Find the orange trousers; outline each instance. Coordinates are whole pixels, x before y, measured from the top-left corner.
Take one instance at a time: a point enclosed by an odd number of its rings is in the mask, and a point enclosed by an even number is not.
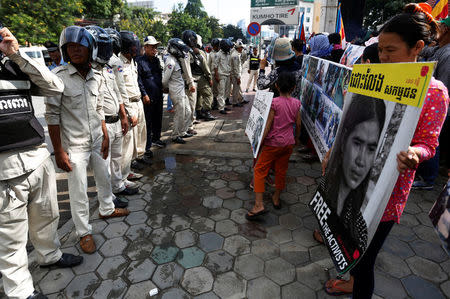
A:
[[[254,167],[254,192],[261,193],[265,191],[265,179],[270,169],[274,167],[275,173],[275,181],[276,189],[281,190],[285,189],[285,180],[288,167],[288,162],[293,150],[294,145],[290,145],[283,147],[263,146],[256,163]]]

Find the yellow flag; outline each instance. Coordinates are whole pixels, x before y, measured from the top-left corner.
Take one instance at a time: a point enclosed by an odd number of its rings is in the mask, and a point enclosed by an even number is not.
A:
[[[425,62],[421,63],[402,63],[380,64],[354,64],[351,76],[348,91],[355,93],[400,103],[417,107],[422,107],[435,66],[435,62]]]

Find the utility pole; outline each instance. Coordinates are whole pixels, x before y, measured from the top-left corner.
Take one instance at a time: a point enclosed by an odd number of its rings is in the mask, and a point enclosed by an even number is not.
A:
[[[338,0],[316,0],[317,2],[321,2],[320,15],[320,24],[319,28],[320,28],[319,32],[326,32],[331,33],[335,32],[336,25],[336,21],[338,5]]]

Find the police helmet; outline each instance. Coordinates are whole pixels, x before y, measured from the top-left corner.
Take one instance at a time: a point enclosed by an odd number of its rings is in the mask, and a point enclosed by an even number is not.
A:
[[[235,47],[236,49],[240,48],[244,48],[244,43],[243,45],[242,39],[241,41],[240,39],[235,42]]]
[[[228,53],[229,53],[232,47],[233,47],[233,43],[228,39],[222,39],[220,42],[220,48],[223,52]]]
[[[211,41],[211,46],[214,47],[220,47],[220,39],[216,38],[213,38]]]
[[[173,38],[169,40],[168,45],[168,52],[172,55],[177,58],[183,58],[187,55],[190,50],[190,49],[181,39],[177,38]]]
[[[117,54],[121,51],[121,37],[119,33],[119,32],[114,29],[110,28],[105,28],[106,33],[108,33],[112,41],[113,47],[113,51],[116,55]]]
[[[98,26],[90,25],[85,27],[89,32],[93,36],[96,43],[95,44],[92,55],[92,60],[97,62],[103,65],[107,63],[110,59],[113,53],[112,41],[109,35],[105,30]]]
[[[73,43],[77,43],[83,46],[88,48],[89,50],[90,59],[92,60],[92,54],[95,42],[93,37],[85,28],[78,26],[69,26],[64,29],[61,33],[60,38],[60,43],[59,43],[63,58],[64,61],[69,62],[70,58],[67,52],[67,44],[72,42]]]
[[[194,31],[190,30],[184,30],[182,34],[182,39],[184,43],[188,46],[192,48],[197,47],[197,35]]]
[[[135,57],[138,53],[140,46],[140,42],[136,34],[130,31],[120,31],[120,34],[122,43],[121,48],[121,52],[125,54],[130,54]]]
[[[203,48],[202,37],[200,35],[196,34],[197,39],[197,43],[196,47],[199,48]]]

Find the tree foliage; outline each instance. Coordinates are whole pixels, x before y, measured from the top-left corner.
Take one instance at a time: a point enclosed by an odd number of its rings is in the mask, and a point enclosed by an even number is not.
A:
[[[201,1],[202,0],[188,0],[188,1],[184,9],[184,12],[195,18],[205,18],[208,16],[206,12],[205,13],[203,5]]]
[[[234,42],[235,41],[241,38],[244,43],[248,42],[242,31],[239,27],[229,24],[223,27],[223,36],[226,38],[233,38]]]
[[[64,27],[69,26],[74,24],[75,18],[83,13],[83,6],[81,1],[77,0],[67,0],[63,1],[57,0],[1,0],[0,17],[4,26],[9,28],[18,40],[20,44],[24,45],[26,41],[36,44],[41,44],[48,40],[58,42],[60,34]]]
[[[418,0],[366,0],[366,4],[364,12],[364,20],[363,24],[365,28],[376,29],[376,27],[383,24],[392,17],[397,14],[402,12],[403,7],[407,4],[413,2],[425,2]]]

